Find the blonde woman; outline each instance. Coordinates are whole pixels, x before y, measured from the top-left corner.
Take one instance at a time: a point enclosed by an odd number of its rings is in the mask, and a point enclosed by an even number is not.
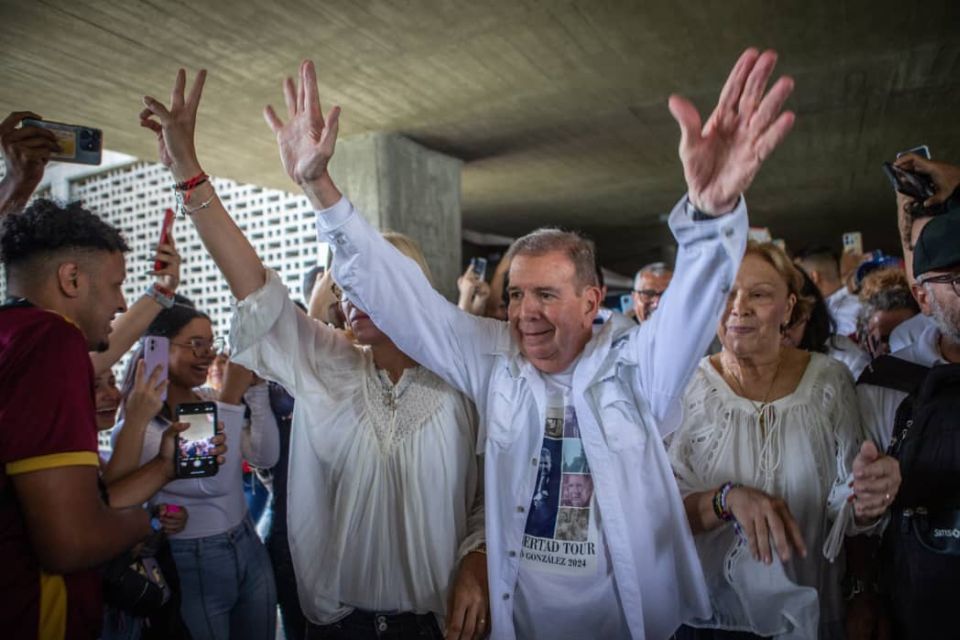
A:
[[[806,312],[809,302],[801,296],[803,277],[776,246],[750,242],[717,330],[723,351],[702,360],[684,395],[682,422],[670,441],[669,452],[707,579],[713,615],[681,629],[677,638],[705,639],[770,637],[787,638],[843,638],[844,614],[841,593],[842,562],[833,562],[842,550],[843,536],[875,530],[900,485],[897,461],[880,455],[871,442],[863,445],[864,437],[851,376],[842,364],[825,355],[783,345],[782,332]],[[850,487],[854,469],[867,472]]]

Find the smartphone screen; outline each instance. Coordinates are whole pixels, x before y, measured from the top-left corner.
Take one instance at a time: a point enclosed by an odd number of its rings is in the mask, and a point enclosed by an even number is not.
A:
[[[158,246],[169,242],[170,235],[175,217],[175,212],[169,208],[165,210],[163,221],[161,227],[161,231]],[[156,260],[154,266],[154,271],[160,271],[166,264],[164,261]]]
[[[55,161],[94,165],[100,165],[102,157],[102,131],[95,128],[27,118],[22,121],[23,126],[32,126],[47,129],[53,133],[61,150],[52,154],[50,159]]]
[[[215,446],[212,440],[217,434],[217,419],[216,404],[212,402],[203,402],[177,405],[177,420],[188,424],[189,428],[177,435],[177,447],[175,453],[175,469],[177,477],[202,477],[215,475],[219,469],[213,451]]]
[[[145,336],[143,340],[144,374],[148,379],[158,365],[161,369],[161,375],[158,382],[168,379],[169,349],[169,339],[164,337],[154,336]],[[162,399],[166,401],[166,390],[162,394]]]

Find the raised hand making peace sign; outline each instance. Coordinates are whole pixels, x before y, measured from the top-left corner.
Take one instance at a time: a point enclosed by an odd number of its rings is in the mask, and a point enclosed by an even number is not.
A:
[[[748,189],[762,164],[789,133],[795,119],[794,113],[782,109],[794,86],[793,79],[784,75],[764,94],[778,56],[772,49],[761,53],[751,47],[742,54],[730,74],[721,92],[717,105],[704,126],[696,107],[686,99],[677,95],[670,96],[669,109],[681,128],[680,154],[691,203],[704,213],[716,215],[728,212],[734,208],[740,195]]]

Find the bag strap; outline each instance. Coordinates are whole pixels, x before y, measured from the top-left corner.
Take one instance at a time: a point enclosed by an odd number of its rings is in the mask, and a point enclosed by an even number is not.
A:
[[[857,385],[866,384],[897,390],[910,394],[915,393],[922,385],[931,368],[889,355],[884,355],[872,361],[863,371],[857,381]]]

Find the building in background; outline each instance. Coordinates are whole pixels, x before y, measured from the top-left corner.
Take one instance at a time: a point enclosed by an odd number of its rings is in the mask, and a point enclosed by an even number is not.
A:
[[[103,165],[96,167],[51,164],[36,194],[64,201],[80,200],[84,206],[121,230],[131,249],[127,257],[127,276],[123,291],[129,304],[139,298],[153,278],[147,274],[153,269],[152,256],[158,241],[164,210],[175,205],[170,174],[161,164],[144,162],[122,154],[105,152]],[[213,183],[224,205],[255,248],[265,265],[276,270],[295,298],[305,298],[306,294],[300,291],[302,275],[316,264],[326,260],[327,246],[317,243],[313,211],[306,197],[213,177]],[[177,218],[174,227],[174,235],[182,260],[180,294],[187,296],[212,317],[216,334],[226,336],[235,303],[224,278],[202,245],[189,219]],[[4,168],[0,162],[0,177]]]

